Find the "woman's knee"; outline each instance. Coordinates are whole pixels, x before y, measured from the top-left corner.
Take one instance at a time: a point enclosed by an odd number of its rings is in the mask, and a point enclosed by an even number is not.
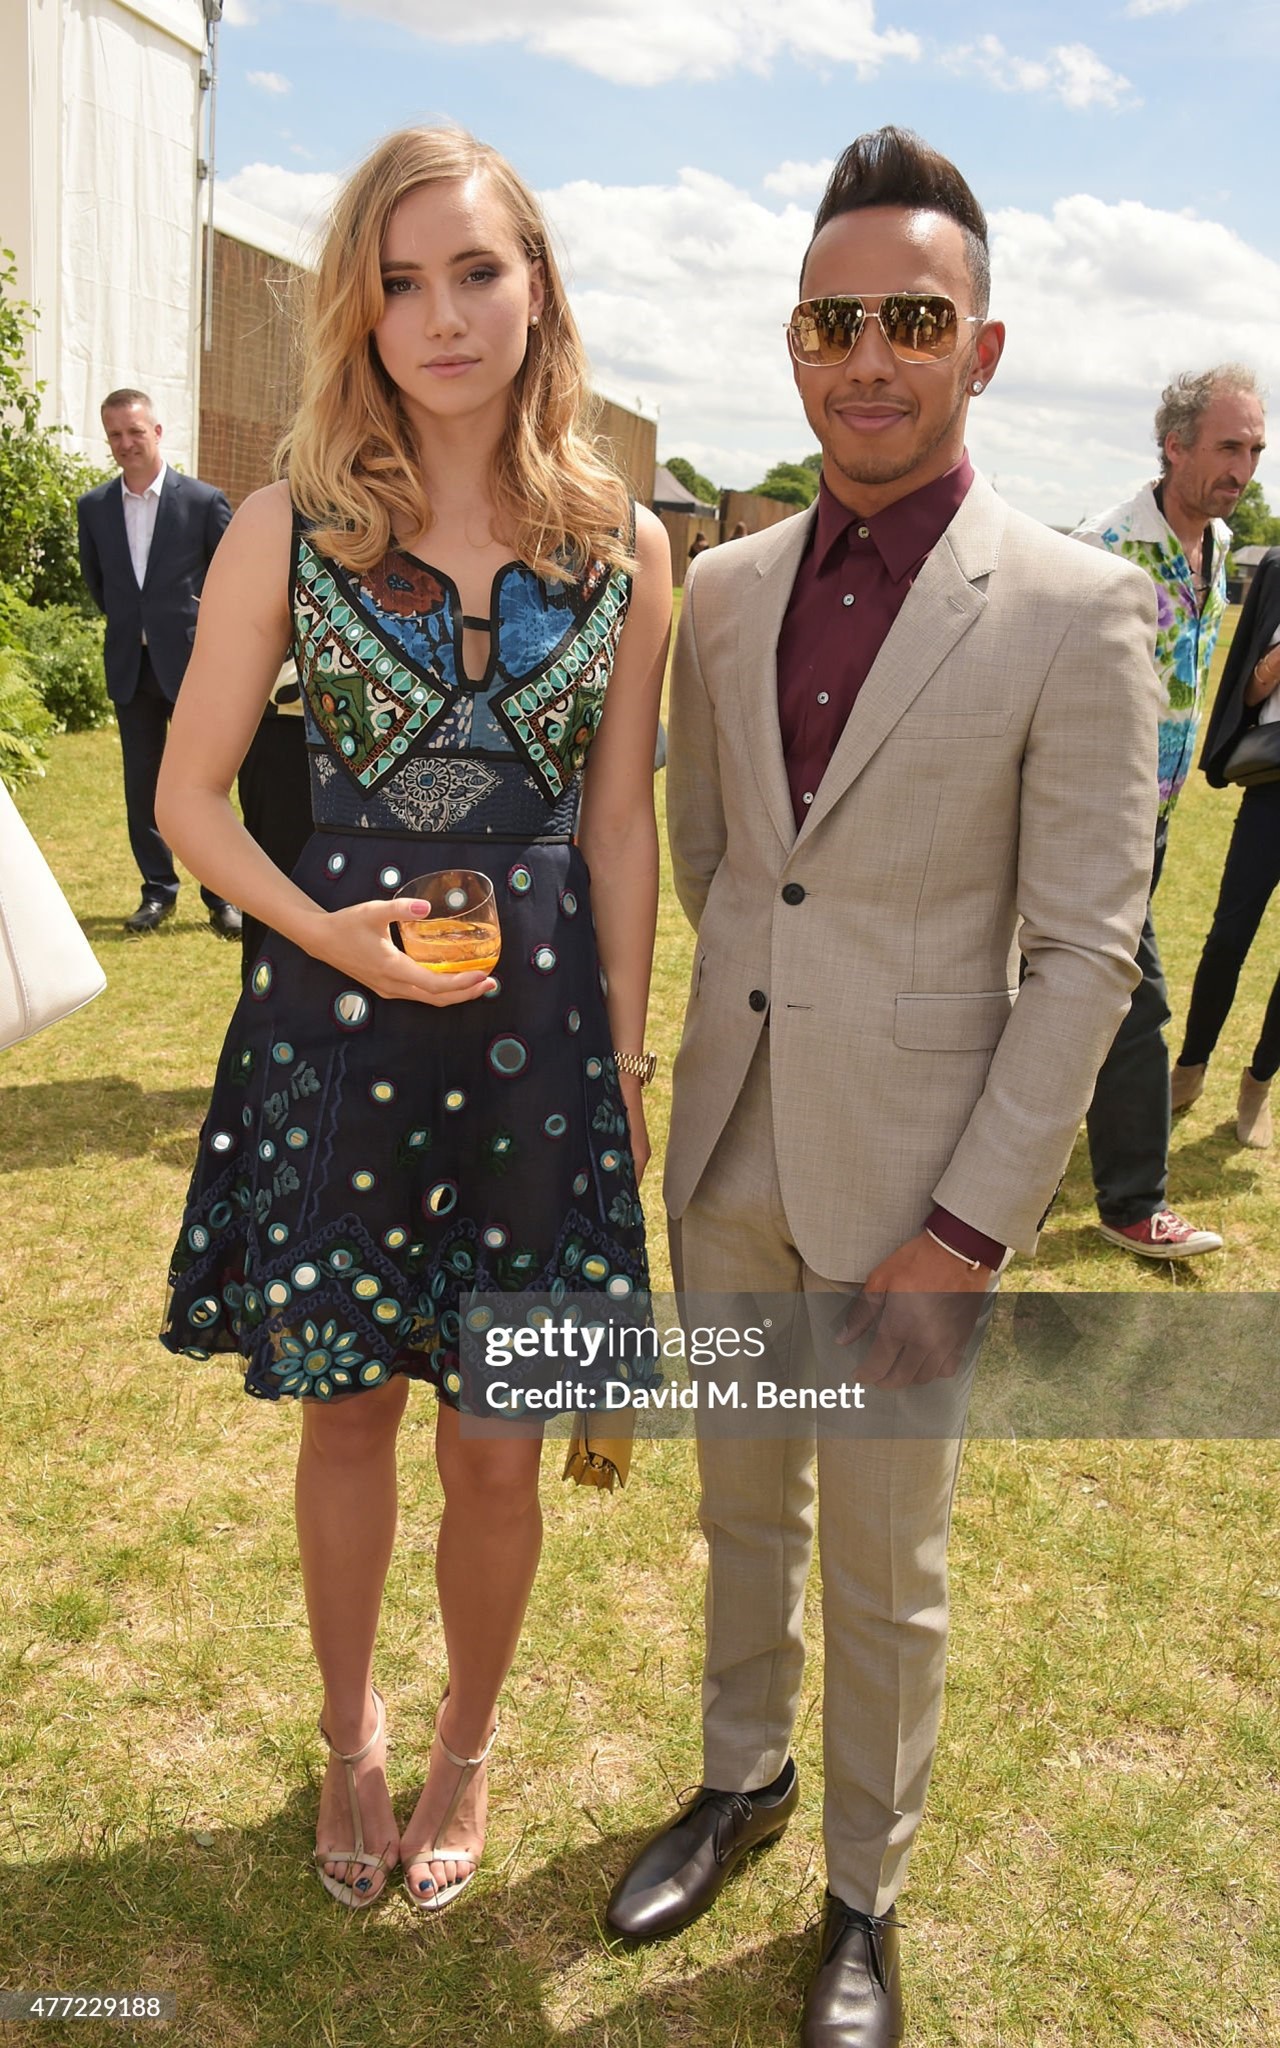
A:
[[[308,1452],[334,1463],[358,1463],[383,1452],[394,1442],[408,1397],[408,1382],[400,1375],[381,1386],[325,1402],[310,1400],[303,1402],[303,1448]]]
[[[469,1436],[459,1428],[457,1415],[442,1411],[436,1446],[437,1465],[447,1504],[483,1507],[485,1513],[504,1520],[526,1513],[537,1502],[541,1446],[541,1438],[502,1436]]]

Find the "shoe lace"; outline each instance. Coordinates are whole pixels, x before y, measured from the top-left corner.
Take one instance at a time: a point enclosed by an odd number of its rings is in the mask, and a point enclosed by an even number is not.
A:
[[[1168,1208],[1155,1213],[1151,1219],[1151,1237],[1153,1242],[1173,1240],[1186,1233],[1188,1227],[1176,1213]]]
[[[705,1787],[689,1787],[681,1796],[681,1804],[688,1797],[690,1802],[683,1816],[686,1822],[705,1810],[713,1810],[726,1821],[734,1832],[750,1820],[752,1809],[750,1795],[723,1791]],[[726,1842],[721,1831],[717,1829],[717,1854],[726,1853],[733,1836]]]
[[[884,1931],[889,1922],[889,1916],[876,1917],[868,1915],[833,1900],[839,1910],[830,1918],[821,1961],[824,1967],[850,1930],[861,1931],[865,1938],[869,1966],[880,1989],[887,1991],[888,1975],[884,1946]]]
[[[713,1806],[730,1818],[749,1819],[751,1812],[750,1795],[723,1791],[705,1787],[689,1787],[680,1796],[682,1802],[686,1799],[691,1800],[686,1817],[690,1817],[704,1808]]]

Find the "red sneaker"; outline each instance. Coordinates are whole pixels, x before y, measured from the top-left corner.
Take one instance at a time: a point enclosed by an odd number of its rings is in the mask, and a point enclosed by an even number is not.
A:
[[[1144,1221],[1119,1228],[1102,1222],[1098,1225],[1102,1235],[1110,1242],[1144,1257],[1167,1261],[1223,1249],[1223,1239],[1218,1233],[1196,1227],[1166,1207]]]

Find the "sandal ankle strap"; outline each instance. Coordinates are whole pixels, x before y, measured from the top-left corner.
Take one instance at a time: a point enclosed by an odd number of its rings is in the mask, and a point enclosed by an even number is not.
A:
[[[495,1722],[494,1728],[479,1755],[475,1757],[466,1757],[455,1752],[445,1740],[437,1725],[436,1738],[449,1761],[457,1768],[465,1770],[474,1770],[486,1761],[499,1732],[499,1723]]]
[[[376,1744],[385,1729],[384,1701],[377,1688],[373,1686],[372,1693],[376,1710],[375,1730],[365,1744],[355,1752],[345,1753],[337,1751],[321,1720],[318,1724],[318,1729],[331,1753],[344,1765],[354,1766],[362,1762]]]
[[[454,1751],[445,1739],[439,1725],[440,1714],[451,1694],[447,1686],[437,1706],[435,1719],[434,1734],[449,1761],[459,1770],[474,1770],[486,1761],[499,1732],[500,1722],[495,1718],[494,1726],[479,1755],[475,1757],[463,1756]]]

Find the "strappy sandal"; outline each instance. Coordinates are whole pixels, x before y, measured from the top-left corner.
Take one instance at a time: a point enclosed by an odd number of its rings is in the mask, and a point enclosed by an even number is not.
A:
[[[344,1767],[354,1848],[334,1848],[314,1851],[314,1860],[321,1866],[327,1862],[343,1862],[365,1866],[373,1876],[387,1871],[386,1851],[374,1856],[365,1850],[362,1819],[355,1778],[355,1769],[371,1751],[385,1731],[384,1701],[375,1686],[372,1691],[378,1714],[374,1733],[358,1751],[351,1753],[337,1752],[321,1721],[318,1728],[330,1751]],[[340,1903],[354,1910],[371,1905],[385,1891],[385,1883],[368,1892],[358,1891],[352,1884],[340,1880],[320,1867],[319,1877],[326,1891]]]
[[[439,1727],[439,1716],[449,1696],[447,1689],[437,1709],[434,1735],[447,1759],[461,1774],[450,1803],[438,1827],[436,1844],[404,1858],[405,1866],[404,1887],[414,1906],[423,1911],[438,1911],[452,1903],[472,1881],[479,1866],[480,1856],[467,1848],[448,1845],[448,1834],[466,1791],[479,1767],[486,1762],[500,1728],[497,1720],[480,1754],[475,1757],[465,1757],[455,1752],[445,1741]],[[408,1866],[449,1860],[469,1863],[473,1866],[464,1877],[451,1884],[436,1888],[428,1895],[414,1892],[408,1880]]]

